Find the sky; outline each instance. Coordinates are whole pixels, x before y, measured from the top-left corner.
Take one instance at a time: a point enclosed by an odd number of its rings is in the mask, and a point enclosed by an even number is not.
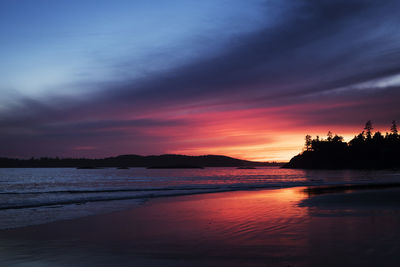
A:
[[[362,130],[366,120],[372,120],[375,130],[389,131],[392,120],[400,121],[400,30],[399,1],[345,0],[170,0],[56,0],[1,0],[0,6],[0,156],[24,158],[47,156],[96,158],[126,154],[149,155],[171,153],[194,155],[217,154],[258,161],[287,161],[302,150],[305,134],[325,136],[328,131],[344,136],[347,141]]]

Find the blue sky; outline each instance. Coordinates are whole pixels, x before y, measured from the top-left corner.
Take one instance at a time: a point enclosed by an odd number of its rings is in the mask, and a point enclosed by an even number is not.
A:
[[[56,0],[2,0],[0,4],[0,92],[0,156],[24,157],[37,156],[77,156],[100,157],[128,153],[145,154],[175,153],[198,154],[225,154],[242,158],[262,160],[287,160],[301,149],[305,134],[323,135],[330,130],[351,138],[367,120],[372,120],[377,129],[386,131],[392,120],[400,120],[399,98],[400,74],[400,61],[399,2],[394,0],[383,1],[357,0],[207,0],[203,1],[177,0],[170,1],[86,0],[76,1]]]
[[[253,1],[253,5],[246,4],[242,1],[89,1],[76,1],[27,0],[23,1],[2,1],[0,15],[0,33],[3,38],[1,49],[2,66],[0,72],[2,79],[1,90],[12,95],[16,93],[33,97],[42,97],[48,94],[80,94],[84,91],[96,89],[83,85],[91,82],[117,81],[121,79],[133,79],[149,72],[156,72],[192,60],[197,57],[214,53],[219,50],[236,35],[255,30],[265,23],[262,20],[261,1]]]

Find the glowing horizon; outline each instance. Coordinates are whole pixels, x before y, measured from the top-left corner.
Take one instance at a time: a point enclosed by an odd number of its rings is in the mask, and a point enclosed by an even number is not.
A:
[[[387,132],[392,120],[400,121],[400,77],[400,33],[397,28],[400,19],[396,12],[400,7],[400,2],[391,0],[380,3],[357,1],[309,1],[253,0],[160,1],[94,0],[76,1],[22,0],[17,2],[6,0],[0,6],[0,34],[4,37],[1,45],[0,86],[0,156],[25,158],[46,156],[73,157],[104,157],[122,154],[139,154],[143,155],[173,153],[193,155],[208,154],[220,154],[248,160],[267,161],[287,161],[302,150],[305,134],[325,136],[328,131],[344,136],[347,141],[360,132],[366,120],[372,120],[376,129]]]

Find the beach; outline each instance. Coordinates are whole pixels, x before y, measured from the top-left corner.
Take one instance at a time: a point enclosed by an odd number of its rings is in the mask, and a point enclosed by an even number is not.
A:
[[[0,265],[5,266],[265,266],[380,266],[397,265],[400,261],[400,233],[399,229],[400,215],[399,201],[400,190],[392,186],[388,188],[376,188],[313,194],[305,187],[213,193],[187,196],[167,197],[149,200],[138,206],[122,211],[0,231]]]
[[[247,267],[270,266],[287,267],[400,266],[400,29],[400,0],[235,0],[153,0],[149,1],[127,0],[0,0],[0,172],[0,267],[204,267]]]

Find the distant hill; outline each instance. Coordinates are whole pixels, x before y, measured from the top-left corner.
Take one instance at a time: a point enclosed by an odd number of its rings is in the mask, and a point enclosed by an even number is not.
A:
[[[319,139],[319,137],[312,139],[311,136],[306,135],[306,142],[304,151],[291,159],[289,163],[282,166],[286,168],[311,169],[396,169],[400,168],[400,135],[398,134],[396,122],[392,122],[391,132],[383,135],[378,131],[372,134],[372,125],[369,120],[365,126],[364,131],[356,136],[348,143],[343,141],[343,137],[337,135],[333,136],[329,131],[327,139]]]
[[[259,166],[279,166],[283,164],[278,163],[258,162],[243,160],[225,156],[215,155],[192,156],[169,154],[163,155],[144,156],[138,155],[122,155],[114,157],[110,157],[101,159],[73,158],[42,158],[22,159],[0,158],[0,168],[36,168],[40,167],[44,168],[49,167],[78,167],[85,168],[126,167],[153,167],[188,166],[211,167],[231,167],[250,166],[254,167]]]

